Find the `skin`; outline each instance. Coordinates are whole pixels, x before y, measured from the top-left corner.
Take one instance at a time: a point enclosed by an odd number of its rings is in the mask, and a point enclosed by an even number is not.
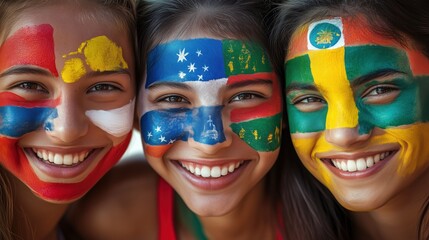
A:
[[[393,40],[377,36],[363,18],[337,18],[326,21],[331,24],[329,30],[334,33],[325,46],[322,38],[328,36],[318,28],[323,21],[303,26],[295,32],[286,61],[286,77],[287,105],[293,143],[301,160],[307,169],[330,190],[341,205],[354,212],[353,217],[357,219],[357,229],[362,228],[364,233],[356,231],[358,236],[385,239],[402,239],[417,235],[418,217],[421,206],[429,193],[424,185],[429,179],[429,151],[424,146],[429,137],[427,107],[429,100],[426,93],[429,85],[429,60],[418,51],[403,47]],[[307,32],[311,32],[309,38],[314,44],[309,46],[321,46],[326,49],[307,49]],[[339,45],[333,45],[338,40]]]
[[[270,67],[259,67],[256,73],[270,72],[267,74],[254,77],[240,78],[238,73],[253,74],[254,72],[247,72],[247,66],[241,62],[229,62],[223,58],[220,47],[209,54],[214,58],[220,55],[219,60],[208,62],[192,56],[193,52],[192,46],[197,46],[196,55],[200,49],[203,56],[210,49],[215,49],[220,40],[208,38],[199,38],[190,40],[168,40],[162,45],[166,50],[156,51],[159,47],[149,53],[148,67],[152,64],[151,57],[158,59],[158,65],[148,69],[147,77],[140,91],[141,101],[138,109],[144,148],[148,162],[176,191],[192,211],[199,215],[208,236],[216,236],[211,226],[223,219],[228,222],[234,219],[239,222],[242,217],[236,218],[245,210],[264,203],[262,181],[264,176],[274,163],[278,154],[280,136],[275,132],[281,128],[281,118],[271,118],[268,123],[273,125],[268,131],[274,135],[271,141],[275,143],[272,148],[267,141],[261,146],[251,140],[257,136],[252,135],[252,129],[258,129],[262,139],[266,138],[259,122],[250,122],[250,126],[240,125],[241,123],[277,115],[281,113],[280,94],[276,87],[277,81]],[[177,113],[165,116],[166,121],[177,120],[177,126],[184,126],[182,131],[178,131],[172,137],[177,140],[161,146],[161,152],[152,150],[153,144],[148,137],[148,133],[156,134],[156,129],[162,122],[146,120],[146,116],[156,111],[162,113],[171,109],[182,109]],[[187,66],[195,61],[195,66],[207,65],[213,76],[203,75],[211,79],[226,79],[201,83],[206,87],[197,85],[203,81],[195,79],[199,76],[197,67],[194,79],[192,70],[187,71],[186,81],[179,76],[170,73],[157,74],[164,64],[170,66],[171,54],[177,52],[177,66]],[[212,119],[218,131],[218,139],[213,141],[200,137],[200,131],[208,119]],[[223,47],[240,52],[241,42],[225,40]],[[212,172],[217,165],[220,171],[232,166],[236,168],[233,174],[217,175]],[[183,113],[187,114],[189,108],[190,118],[180,118]],[[203,174],[204,169],[211,168],[212,174]],[[247,47],[256,59],[258,52]],[[224,68],[231,73],[230,77],[224,75]],[[234,129],[234,124],[239,124],[242,131]],[[266,113],[260,108],[262,105],[269,109]],[[220,106],[203,110],[207,106]],[[162,130],[170,126],[161,126]],[[235,82],[233,76],[238,76]],[[213,91],[206,91],[209,87]],[[188,58],[183,60],[184,55]]]
[[[21,206],[34,232],[34,239],[56,239],[55,228],[69,203],[83,196],[119,159],[129,143],[132,126],[134,95],[134,72],[132,44],[126,34],[116,34],[123,30],[118,26],[112,26],[112,22],[79,21],[78,10],[68,2],[35,9],[26,10],[13,25],[0,50],[0,95],[3,103],[0,107],[15,114],[19,118],[3,115],[6,120],[18,125],[9,129],[4,126],[1,130],[0,141],[7,147],[0,150],[0,163],[13,175],[12,180],[15,187],[15,205]],[[109,123],[99,121],[103,117],[113,118],[122,113],[123,122],[127,127],[121,128]],[[27,117],[33,123],[33,116],[37,117],[39,122],[27,128],[20,122],[14,122]],[[15,43],[26,44],[35,52],[18,51],[13,47]],[[105,53],[109,58],[97,58],[93,52]],[[73,158],[78,159],[81,163],[65,163]],[[55,163],[49,163],[49,159],[55,159]],[[56,157],[49,158],[50,153]]]
[[[206,34],[189,35],[189,39],[167,39],[161,44],[168,49],[149,53],[148,69],[139,93],[137,112],[147,162],[131,160],[124,162],[107,174],[100,184],[72,209],[68,217],[75,223],[76,228],[84,237],[104,239],[121,239],[129,237],[135,239],[154,239],[158,238],[157,193],[157,184],[160,175],[169,183],[183,200],[187,207],[195,213],[203,226],[205,235],[211,239],[274,239],[276,220],[276,213],[264,190],[265,175],[275,162],[279,151],[280,136],[275,134],[276,127],[281,129],[281,118],[268,118],[281,114],[281,95],[278,81],[267,61],[259,74],[231,74],[228,85],[225,73],[233,67],[237,71],[250,71],[224,60],[222,51],[214,51],[207,55],[206,49],[215,49],[214,45],[203,45],[209,42],[219,44],[223,41]],[[253,140],[255,131],[248,131],[249,125],[241,124],[264,119],[270,120],[263,126],[271,126],[272,138],[260,144]],[[231,175],[204,177],[195,175],[190,171],[197,168],[222,166],[236,165],[240,165]],[[195,230],[179,213],[176,205],[175,210],[175,225],[179,239],[195,239]],[[212,79],[220,79],[212,82],[196,81],[206,62],[197,59],[197,50],[192,48],[201,47],[200,51],[216,61],[208,64]],[[213,129],[213,125],[206,124],[210,114],[219,138],[213,139],[203,138],[204,126],[208,129]],[[176,63],[186,67],[187,81],[183,81],[177,73]],[[268,139],[269,135],[256,124],[254,130],[259,129],[258,133],[261,139]],[[195,73],[187,68],[191,63],[195,63]],[[252,56],[262,56],[258,51],[252,50]],[[235,126],[242,126],[245,131],[236,130]],[[242,42],[232,41],[237,46],[242,46]],[[177,61],[184,56],[188,60]],[[199,113],[188,117],[183,117],[193,113]],[[206,84],[203,88],[196,84]],[[154,63],[149,59],[158,59]],[[243,78],[248,84],[243,84]]]

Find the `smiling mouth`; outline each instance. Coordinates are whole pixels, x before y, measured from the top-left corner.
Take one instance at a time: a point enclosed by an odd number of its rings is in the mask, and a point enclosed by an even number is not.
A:
[[[42,149],[32,148],[33,153],[41,160],[50,164],[65,166],[73,166],[78,164],[84,161],[94,150],[88,150],[82,151],[78,153],[69,153],[65,154],[57,153],[50,151]]]
[[[381,161],[382,161],[394,153],[396,151],[385,151],[387,152],[378,153],[371,156],[364,157],[356,159],[332,159],[326,158],[320,159],[323,161],[330,162],[330,164],[340,170],[347,172],[354,172],[365,171],[365,170],[374,166]]]
[[[182,161],[178,161],[179,165],[181,165],[183,169],[187,170],[187,171],[196,176],[206,178],[217,178],[225,176],[232,173],[239,168],[245,163],[245,161],[241,161],[215,166],[210,166],[192,163],[193,162]]]

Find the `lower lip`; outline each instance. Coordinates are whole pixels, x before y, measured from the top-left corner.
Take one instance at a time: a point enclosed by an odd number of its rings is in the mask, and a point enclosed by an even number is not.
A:
[[[46,175],[55,178],[61,178],[63,179],[74,178],[78,176],[86,170],[97,157],[100,152],[103,149],[99,148],[100,149],[95,149],[91,151],[91,152],[84,161],[77,164],[69,166],[65,165],[56,165],[47,161],[41,159],[37,157],[37,156],[32,150],[28,149],[26,151],[28,158],[29,156],[29,161],[32,161],[33,165]]]
[[[178,168],[180,173],[194,186],[200,189],[208,191],[214,191],[223,189],[232,184],[240,177],[242,173],[249,163],[251,161],[244,161],[244,163],[232,173],[228,173],[227,175],[216,178],[206,178],[192,174],[181,166],[177,160],[173,164]]]
[[[349,172],[341,170],[332,165],[331,161],[324,161],[324,164],[336,175],[342,178],[348,179],[365,178],[374,175],[380,171],[383,167],[386,164],[399,152],[397,151],[391,154],[386,158],[373,165],[373,166],[362,171]]]

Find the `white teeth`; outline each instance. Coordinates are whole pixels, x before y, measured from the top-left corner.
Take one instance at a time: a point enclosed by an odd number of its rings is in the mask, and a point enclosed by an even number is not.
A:
[[[87,156],[89,155],[89,151],[84,151],[79,153],[75,153],[63,154],[51,152],[46,150],[32,148],[33,152],[40,158],[56,165],[65,165],[69,166],[84,161]]]
[[[187,170],[191,173],[197,176],[200,176],[206,178],[219,178],[219,177],[228,175],[228,174],[233,172],[238,168],[241,166],[244,161],[240,162],[227,164],[228,165],[209,167],[211,166],[197,166],[196,167],[194,163],[184,162],[180,162],[183,168]]]
[[[347,168],[349,172],[353,172],[357,170],[356,163],[355,161],[351,160],[347,160]]]
[[[377,154],[373,156],[369,156],[365,158],[360,158],[356,160],[349,160],[335,159],[331,159],[331,163],[337,168],[343,171],[354,172],[358,171],[362,171],[375,165],[375,164],[389,156],[392,152],[386,152],[378,154]]]

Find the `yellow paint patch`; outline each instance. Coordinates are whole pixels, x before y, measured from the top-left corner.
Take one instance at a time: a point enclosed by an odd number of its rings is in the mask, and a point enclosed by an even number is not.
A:
[[[122,54],[122,48],[105,36],[97,36],[81,44],[76,52],[72,52],[63,56],[63,58],[67,58],[73,55],[73,58],[67,60],[62,72],[63,81],[70,83],[78,81],[82,76],[86,74],[86,70],[81,59],[85,59],[85,62],[89,69],[101,72],[108,71],[112,71],[120,69],[127,69],[128,66]]]
[[[77,58],[74,58],[67,60],[64,65],[64,67],[62,71],[62,78],[64,82],[68,83],[72,83],[81,78],[86,72],[85,66],[81,59]]]
[[[403,176],[410,175],[429,164],[429,148],[426,146],[429,141],[429,123],[419,123],[395,128],[384,129],[385,134],[373,136],[368,141],[367,146],[374,146],[386,144],[398,144],[401,146],[399,158],[399,165],[397,169],[398,175]],[[324,133],[315,133],[301,134],[292,134],[292,140],[295,148],[304,165],[314,174],[322,178],[324,184],[330,189],[334,187],[332,184],[332,174],[324,164],[320,160],[315,157],[316,153],[337,152],[350,152],[359,150],[341,148],[327,142]]]
[[[345,51],[344,47],[339,47],[341,48],[323,50],[309,51],[309,55],[311,64],[311,69],[315,84],[321,93],[325,98],[329,107],[326,122],[326,129],[343,128],[355,128],[358,124],[358,110],[353,96],[353,92],[350,86],[350,82],[347,78],[345,64]]]

